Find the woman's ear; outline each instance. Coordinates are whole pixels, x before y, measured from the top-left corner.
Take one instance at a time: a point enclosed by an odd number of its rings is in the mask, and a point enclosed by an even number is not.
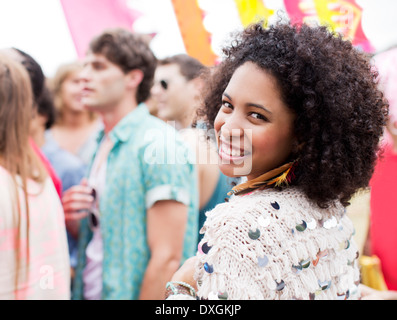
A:
[[[134,69],[126,73],[127,81],[127,86],[133,88],[138,88],[138,87],[142,81],[144,75],[142,70],[136,69]]]

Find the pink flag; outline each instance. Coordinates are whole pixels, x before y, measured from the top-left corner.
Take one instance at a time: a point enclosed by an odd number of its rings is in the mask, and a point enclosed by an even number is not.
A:
[[[305,13],[302,7],[304,5],[304,1],[300,0],[284,0],[284,6],[287,12],[289,17],[293,23],[299,23],[303,21],[306,16],[313,14],[313,13]]]
[[[106,28],[121,27],[132,30],[132,24],[141,14],[141,13],[128,7],[126,3],[127,0],[61,0],[62,5],[65,17],[67,21],[71,35],[75,45],[79,59],[85,55],[89,43],[92,38],[100,33]]]

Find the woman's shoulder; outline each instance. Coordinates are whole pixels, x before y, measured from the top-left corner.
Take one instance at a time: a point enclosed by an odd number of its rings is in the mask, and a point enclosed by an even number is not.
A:
[[[228,202],[219,204],[211,211],[207,213],[207,226],[204,227],[203,232],[208,228],[225,228],[228,224],[223,221],[236,221],[236,223],[242,223],[253,228],[263,226],[267,228],[269,224],[276,225],[284,225],[283,230],[288,233],[302,230],[308,228],[336,226],[344,216],[345,210],[343,206],[338,202],[333,203],[327,208],[321,208],[315,203],[310,200],[299,188],[289,187],[281,190],[273,189],[257,190],[245,195],[232,196]]]
[[[10,198],[10,192],[11,188],[12,178],[9,172],[1,165],[0,166],[0,205],[1,207],[1,203],[8,202],[9,202]]]
[[[9,174],[7,170],[0,164],[0,177],[9,176]]]
[[[344,208],[338,200],[332,203],[326,208],[320,208],[316,203],[309,199],[303,191],[298,187],[291,187],[293,186],[280,189],[273,188],[261,190],[256,190],[247,194],[236,196],[232,196],[229,203],[233,206],[245,206],[248,210],[259,207],[264,207],[282,212],[287,211],[292,209],[293,211],[300,209],[312,212],[317,212],[322,215],[326,215],[338,213]]]
[[[316,210],[320,208],[309,200],[303,192],[299,188],[289,187],[290,188],[278,189],[273,189],[257,190],[241,195],[232,195],[227,203],[217,206],[213,211],[244,211],[246,213],[252,211],[256,211],[259,209],[264,209],[280,211],[284,211],[290,208],[301,208]]]

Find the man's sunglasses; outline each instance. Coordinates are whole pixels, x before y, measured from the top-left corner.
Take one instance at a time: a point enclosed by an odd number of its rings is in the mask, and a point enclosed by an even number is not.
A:
[[[164,80],[160,80],[160,82],[159,82],[161,87],[165,90],[169,89],[168,88],[168,82]]]

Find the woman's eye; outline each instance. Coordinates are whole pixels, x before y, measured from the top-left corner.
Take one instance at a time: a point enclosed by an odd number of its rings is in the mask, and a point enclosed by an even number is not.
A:
[[[222,101],[222,106],[228,108],[228,109],[232,109],[233,108],[231,104],[230,103],[226,101]]]
[[[250,115],[254,118],[260,120],[262,120],[267,121],[268,119],[264,116],[258,113],[252,112]]]

